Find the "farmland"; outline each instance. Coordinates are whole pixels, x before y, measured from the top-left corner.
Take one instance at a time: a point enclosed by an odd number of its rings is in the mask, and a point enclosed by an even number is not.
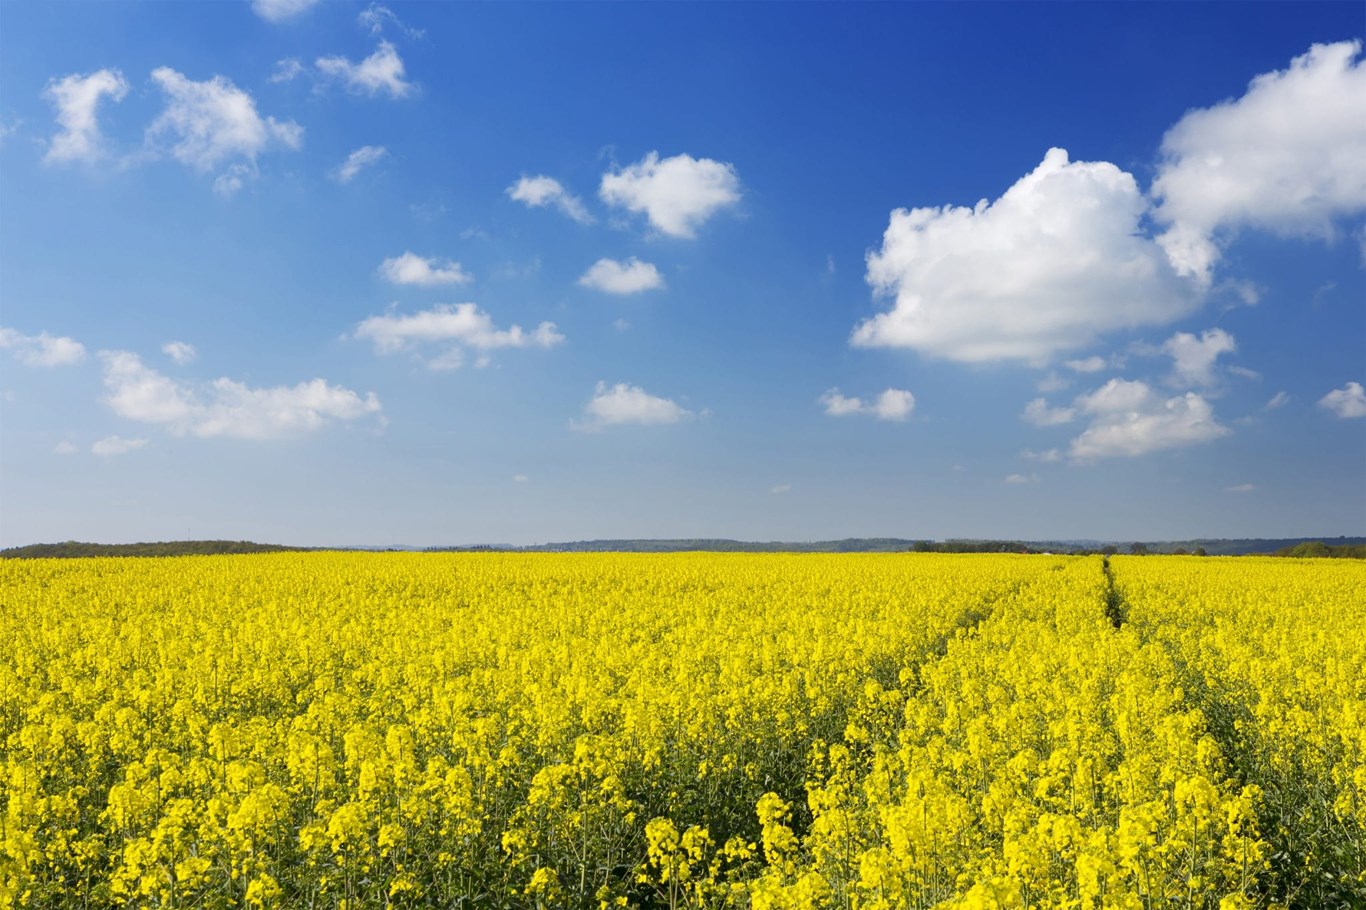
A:
[[[11,560],[0,566],[0,738],[0,907],[526,907],[895,908],[1348,906],[1366,898],[1366,564],[1292,559],[901,554],[271,554],[151,559]]]

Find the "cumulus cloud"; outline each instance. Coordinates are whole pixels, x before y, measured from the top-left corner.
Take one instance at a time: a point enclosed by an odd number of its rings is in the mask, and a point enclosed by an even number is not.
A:
[[[1170,398],[1164,398],[1143,382],[1114,379],[1095,391],[1081,396],[1076,401],[1076,411],[1090,420],[1088,427],[1071,442],[1070,453],[1075,459],[1088,460],[1107,457],[1133,457],[1160,450],[1202,444],[1227,435],[1230,431],[1215,420],[1211,406],[1204,398],[1193,392]]]
[[[373,54],[358,63],[353,63],[345,57],[337,56],[318,58],[315,62],[316,68],[326,76],[342,83],[351,91],[373,97],[384,93],[393,98],[406,98],[415,88],[414,84],[404,80],[405,70],[404,64],[393,44],[382,40]]]
[[[1175,384],[1187,387],[1208,387],[1216,383],[1215,362],[1220,355],[1236,351],[1236,342],[1230,334],[1221,329],[1216,328],[1204,331],[1198,338],[1190,333],[1176,333],[1163,344],[1162,350],[1173,358],[1173,373],[1172,380]]]
[[[773,495],[781,495],[789,493],[792,489],[792,484],[779,484],[781,485],[776,485],[770,488],[769,492]]]
[[[1141,220],[1148,206],[1133,176],[1106,162],[1070,162],[1066,150],[1053,148],[1036,169],[1019,180],[996,201],[980,200],[974,208],[951,206],[894,210],[880,250],[868,254],[867,280],[877,293],[894,297],[893,308],[857,325],[851,340],[855,346],[911,348],[931,356],[966,362],[1013,360],[1042,364],[1058,353],[1084,346],[1107,331],[1172,321],[1194,309],[1201,302],[1197,285],[1176,275],[1159,245],[1141,235]]]
[[[279,23],[298,16],[315,6],[321,0],[252,0],[252,8],[255,13],[262,18],[273,23]]]
[[[62,441],[57,444],[54,449],[54,453],[63,456],[76,454],[78,450],[77,446],[68,441]]]
[[[345,184],[351,182],[363,168],[374,164],[386,157],[388,153],[384,146],[365,145],[351,152],[345,161],[334,171],[334,178],[340,183]]]
[[[1330,391],[1318,402],[1319,406],[1325,408],[1340,418],[1346,419],[1366,417],[1366,391],[1360,383],[1352,381],[1346,384],[1343,388]]]
[[[465,272],[459,263],[451,260],[438,260],[434,258],[425,258],[408,251],[399,256],[385,259],[379,269],[379,273],[391,283],[429,287],[466,283],[472,280],[472,276]]]
[[[627,295],[664,287],[663,278],[653,264],[632,257],[624,262],[604,258],[597,261],[578,280],[578,285],[618,295]]]
[[[9,328],[0,327],[0,349],[12,350],[14,358],[24,365],[34,367],[54,367],[72,365],[82,362],[86,355],[86,349],[82,344],[66,336],[53,336],[44,331],[32,337]]]
[[[1221,228],[1257,227],[1282,235],[1332,237],[1334,218],[1366,210],[1366,72],[1360,63],[1361,41],[1348,41],[1315,45],[1284,69],[1256,76],[1243,96],[1188,113],[1165,134],[1162,145],[1163,160],[1152,188],[1157,218],[1171,226],[1160,239],[1179,271],[1206,281],[1218,256],[1217,233]]]
[[[572,219],[582,224],[592,223],[593,219],[581,200],[576,196],[570,193],[555,179],[544,175],[530,176],[523,175],[515,184],[508,187],[506,191],[509,197],[532,208],[553,206]]]
[[[1003,479],[1006,484],[1016,485],[1033,484],[1038,483],[1040,478],[1037,474],[1032,474],[1026,475],[1018,473],[1013,473],[1008,475]]]
[[[292,121],[279,121],[272,117],[261,118],[251,95],[220,75],[197,83],[167,66],[153,70],[152,78],[166,96],[166,107],[146,131],[147,145],[200,172],[210,172],[226,162],[232,162],[215,181],[215,191],[222,195],[232,195],[256,174],[256,158],[272,143],[296,150],[302,147],[303,127]]]
[[[125,351],[101,351],[108,405],[120,416],[141,422],[163,425],[174,434],[210,438],[273,439],[315,431],[334,421],[349,421],[381,412],[381,404],[372,392],[363,398],[351,390],[316,379],[291,386],[254,388],[224,377],[202,386],[178,382],[145,365],[136,354]]]
[[[148,440],[144,438],[126,439],[115,434],[93,443],[91,450],[94,454],[104,457],[111,457],[125,454],[143,447],[147,445]]]
[[[1044,427],[1062,425],[1070,422],[1077,416],[1074,408],[1050,407],[1044,398],[1040,397],[1031,400],[1027,403],[1021,418],[1035,426]]]
[[[593,396],[584,407],[584,419],[570,424],[574,429],[592,431],[615,425],[658,425],[675,424],[694,415],[671,400],[650,394],[638,386],[621,383],[610,386],[601,381],[596,384]]]
[[[197,352],[193,345],[179,341],[169,341],[160,349],[178,365],[185,365],[196,359]]]
[[[910,391],[887,388],[874,399],[867,401],[857,397],[849,397],[842,394],[837,387],[824,392],[818,400],[825,408],[826,415],[835,416],[845,416],[859,414],[871,415],[880,420],[895,421],[905,420],[912,413],[915,403],[915,397]]]
[[[710,159],[695,159],[685,153],[660,160],[657,152],[652,151],[639,162],[603,175],[599,190],[600,197],[606,204],[622,207],[632,212],[645,214],[652,226],[661,233],[674,237],[691,238],[698,227],[719,210],[736,204],[740,198],[740,181],[733,165]]]
[[[118,69],[102,69],[88,75],[72,74],[49,82],[42,95],[56,108],[56,120],[61,129],[50,140],[44,159],[47,163],[79,161],[93,162],[104,155],[104,141],[97,119],[98,108],[102,99],[108,97],[117,103],[126,96],[129,86]]]
[[[1284,406],[1290,401],[1290,395],[1284,391],[1279,391],[1264,405],[1264,409],[1269,410],[1274,410]]]
[[[564,341],[553,322],[543,322],[534,330],[529,332],[516,325],[506,329],[496,329],[490,315],[473,303],[463,303],[455,305],[445,304],[407,315],[390,313],[368,317],[357,326],[353,336],[372,341],[376,352],[383,355],[408,351],[417,352],[424,347],[435,346],[442,348],[437,355],[423,359],[428,368],[436,370],[454,369],[463,365],[465,349],[471,349],[481,355],[481,364],[492,350],[504,348],[552,347]]]

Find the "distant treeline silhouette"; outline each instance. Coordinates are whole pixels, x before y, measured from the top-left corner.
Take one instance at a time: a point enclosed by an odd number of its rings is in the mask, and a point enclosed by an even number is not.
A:
[[[194,541],[143,542],[130,544],[104,544],[69,541],[59,543],[27,545],[0,550],[0,558],[65,558],[88,557],[146,557],[237,554],[294,551],[309,549],[246,541],[206,540]]]

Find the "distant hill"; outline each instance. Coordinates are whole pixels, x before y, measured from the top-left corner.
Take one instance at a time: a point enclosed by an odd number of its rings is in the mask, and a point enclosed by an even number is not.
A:
[[[245,541],[208,540],[198,541],[147,542],[130,544],[102,544],[71,541],[60,543],[27,545],[0,550],[0,558],[56,558],[133,556],[140,557],[237,554],[294,551],[311,549]]]
[[[667,553],[696,551],[734,553],[852,553],[856,552],[1051,553],[1130,552],[1135,546],[1151,554],[1203,551],[1206,555],[1247,555],[1258,554],[1366,557],[1366,537],[1305,537],[1277,539],[1196,539],[1176,541],[1110,542],[1093,540],[1029,541],[977,539],[917,540],[897,538],[849,538],[834,540],[795,542],[772,541],[758,542],[710,538],[686,539],[602,539],[516,546],[491,544],[421,548],[423,552],[600,552]],[[242,541],[206,540],[110,544],[76,542],[29,545],[0,550],[0,558],[46,558],[209,555],[327,550],[387,551],[420,549],[415,547],[298,547]]]
[[[1134,541],[1064,540],[1027,541],[980,539],[919,540],[896,538],[850,538],[835,540],[796,542],[752,542],[729,539],[601,539],[528,545],[478,545],[427,548],[429,552],[469,552],[492,551],[525,552],[611,552],[656,553],[697,551],[712,552],[802,552],[818,553],[863,552],[956,552],[1073,553],[1098,552],[1108,548],[1127,554],[1136,543],[1150,553],[1195,552],[1202,548],[1207,555],[1235,555],[1274,554],[1308,542],[1321,541],[1332,549],[1366,546],[1366,537],[1304,537],[1283,539],[1195,539],[1175,541]]]

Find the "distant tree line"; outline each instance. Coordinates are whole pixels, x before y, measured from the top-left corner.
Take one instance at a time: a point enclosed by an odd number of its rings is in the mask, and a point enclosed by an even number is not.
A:
[[[89,557],[146,557],[236,554],[295,551],[307,549],[303,548],[243,541],[209,540],[197,541],[147,542],[128,544],[102,544],[71,541],[49,544],[36,544],[0,550],[0,558],[66,558]]]
[[[1293,546],[1276,550],[1272,555],[1279,556],[1302,558],[1343,558],[1366,559],[1366,544],[1331,545],[1317,540],[1303,542]]]

